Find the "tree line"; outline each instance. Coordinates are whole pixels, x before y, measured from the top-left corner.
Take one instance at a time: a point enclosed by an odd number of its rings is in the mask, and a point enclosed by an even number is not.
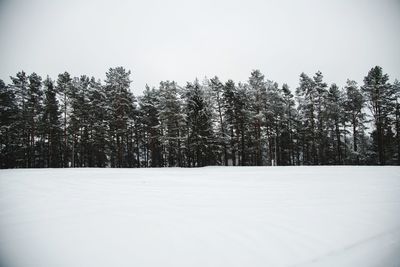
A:
[[[194,167],[212,165],[239,166],[288,165],[345,165],[400,164],[400,84],[396,79],[392,85],[380,66],[376,66],[367,73],[361,86],[349,79],[343,87],[325,83],[321,71],[312,76],[301,73],[298,88],[292,91],[285,83],[281,86],[265,77],[259,70],[253,70],[246,83],[235,83],[232,79],[222,83],[217,76],[200,82],[196,80],[180,87],[175,81],[162,81],[157,88],[146,86],[141,96],[134,96],[130,90],[131,82],[131,72],[119,67],[108,69],[104,83],[89,76],[73,77],[67,72],[58,75],[56,81],[50,78],[42,79],[36,72],[29,75],[22,71],[11,77],[11,83],[7,85],[0,79],[0,164],[1,168],[115,167]]]

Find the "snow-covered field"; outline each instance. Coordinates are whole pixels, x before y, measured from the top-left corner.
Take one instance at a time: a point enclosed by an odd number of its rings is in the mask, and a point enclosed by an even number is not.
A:
[[[0,267],[35,267],[188,266],[400,266],[400,167],[209,167],[194,169],[68,169],[0,170]]]

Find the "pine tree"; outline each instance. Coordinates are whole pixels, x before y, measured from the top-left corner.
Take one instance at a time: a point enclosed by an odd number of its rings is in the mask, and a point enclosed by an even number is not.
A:
[[[224,107],[226,120],[226,124],[228,132],[227,134],[229,137],[227,141],[229,144],[231,161],[233,166],[236,166],[237,139],[236,137],[237,133],[237,123],[235,111],[235,104],[236,100],[235,99],[237,94],[235,85],[232,80],[228,80],[225,84],[223,93]],[[236,134],[235,132],[236,129]]]
[[[347,80],[345,88],[346,99],[343,105],[345,110],[345,114],[349,115],[349,119],[352,127],[353,147],[353,152],[355,156],[353,163],[360,164],[360,154],[359,147],[361,143],[361,138],[363,134],[364,128],[364,123],[366,119],[366,115],[363,111],[365,104],[365,100],[363,95],[361,91],[358,87],[356,82],[351,80]]]
[[[146,139],[146,154],[145,158],[146,166],[157,167],[162,167],[162,160],[161,141],[160,143],[161,137],[160,128],[159,113],[158,109],[159,105],[159,91],[146,85],[146,89],[144,91],[142,96],[139,100],[139,105],[140,115],[142,119],[143,125],[143,129],[145,133]]]
[[[39,167],[38,159],[41,154],[37,145],[37,141],[40,135],[40,124],[39,126],[40,115],[42,111],[42,94],[43,96],[42,87],[42,78],[35,73],[33,73],[28,77],[29,85],[27,95],[27,118],[28,124],[26,125],[28,129],[29,142],[28,151],[28,165],[30,168],[35,167]]]
[[[16,159],[18,147],[18,133],[19,129],[16,127],[18,122],[18,111],[15,93],[0,79],[0,168],[12,168],[17,167],[16,163]]]
[[[57,93],[53,82],[48,76],[44,83],[44,96],[42,121],[43,129],[43,133],[45,137],[45,148],[43,157],[44,157],[46,167],[56,168],[57,167],[62,167],[62,164],[60,155],[62,144],[62,131],[61,127],[59,105],[58,106]]]
[[[298,104],[298,108],[302,123],[301,140],[302,138],[302,152],[301,152],[304,164],[311,165],[317,164],[318,160],[317,159],[316,131],[316,112],[315,108],[317,96],[317,93],[315,89],[314,82],[311,78],[304,73],[300,74],[300,86],[296,89],[296,93]]]
[[[56,88],[60,98],[60,108],[62,112],[62,123],[63,135],[62,156],[62,167],[69,167],[72,159],[70,157],[70,150],[69,143],[71,138],[68,135],[69,111],[70,107],[70,103],[69,96],[72,89],[72,79],[67,71],[63,73],[58,75],[57,84]]]
[[[239,165],[252,165],[255,160],[255,142],[251,135],[255,132],[251,127],[253,118],[250,118],[250,112],[247,111],[250,109],[250,100],[248,98],[249,93],[247,85],[239,83],[237,87],[232,80],[228,80],[224,86],[223,91],[223,100],[224,114],[226,129],[226,140],[225,142],[229,148],[231,164],[234,166]]]
[[[131,163],[127,161],[128,147],[128,143],[132,140],[128,140],[133,137],[129,135],[128,126],[133,114],[134,104],[134,96],[129,90],[131,81],[129,77],[131,73],[130,71],[126,71],[123,67],[118,67],[114,68],[110,68],[106,75],[105,85],[107,92],[107,96],[109,103],[109,129],[111,153],[111,167],[126,167]]]
[[[323,77],[322,72],[318,71],[313,78],[314,83],[313,84],[316,95],[315,103],[316,107],[315,109],[317,113],[317,144],[318,154],[316,164],[322,164],[322,165],[326,164],[325,154],[326,146],[327,148],[326,129],[324,119],[326,111],[325,109],[326,105],[327,91],[327,84],[323,82]]]
[[[226,124],[225,119],[223,115],[225,113],[223,99],[223,93],[224,87],[217,76],[213,77],[215,78],[210,79],[209,84],[210,87],[213,93],[213,95],[215,102],[214,108],[216,109],[217,117],[217,123],[218,125],[216,135],[217,136],[219,145],[222,147],[223,151],[223,161],[225,166],[228,166],[228,162],[227,141]]]
[[[28,123],[29,125],[28,116],[28,89],[29,85],[28,81],[28,77],[25,72],[22,71],[17,73],[15,77],[10,77],[12,82],[11,89],[15,96],[17,108],[17,116],[15,124],[15,128],[19,130],[16,137],[16,145],[15,156],[16,166],[25,168],[29,167],[28,156],[28,152],[30,147],[29,138]]]
[[[394,83],[393,82],[394,101],[395,106],[394,109],[395,126],[396,138],[396,149],[397,165],[400,165],[400,82],[396,79]]]
[[[330,133],[328,137],[330,140],[328,144],[327,163],[332,164],[343,164],[345,159],[344,160],[342,140],[341,129],[344,113],[345,112],[343,103],[344,103],[343,95],[336,84],[332,84],[329,88],[326,100],[326,120],[327,128],[330,129]]]
[[[283,111],[282,126],[283,130],[282,135],[282,153],[285,155],[282,155],[282,165],[294,165],[295,163],[294,138],[295,140],[294,131],[294,118],[296,115],[296,113],[294,97],[287,84],[283,84],[282,89],[282,97]]]
[[[96,81],[93,76],[90,80],[90,86],[88,94],[89,102],[88,110],[89,118],[88,116],[89,132],[89,144],[90,150],[88,158],[88,167],[104,167],[108,166],[108,160],[107,155],[110,154],[108,149],[110,141],[108,137],[108,125],[109,125],[107,113],[109,109],[108,108],[107,96],[105,88],[101,85],[100,81]]]
[[[188,137],[188,166],[198,166],[196,167],[211,165],[215,165],[214,142],[214,138],[212,128],[212,121],[210,109],[206,104],[201,87],[197,80],[192,84],[188,83],[186,87],[186,94]]]
[[[255,165],[260,158],[257,155],[258,147],[254,147],[259,144],[256,140],[252,139],[252,135],[251,127],[252,123],[251,112],[247,111],[251,108],[251,101],[248,97],[249,93],[248,85],[246,84],[239,83],[236,90],[234,94],[234,109],[236,126],[235,126],[237,134],[238,154],[238,163],[240,166],[251,165]]]
[[[272,165],[282,165],[282,142],[281,138],[284,133],[283,128],[285,121],[285,109],[283,96],[282,91],[277,84],[272,81],[267,81],[266,102],[265,107],[266,129],[266,133],[268,142],[269,154],[269,160]]]
[[[393,97],[393,93],[388,82],[389,78],[387,74],[384,74],[381,67],[377,66],[369,71],[367,76],[364,79],[364,86],[363,84],[362,89],[368,101],[368,106],[371,111],[373,118],[376,131],[375,139],[377,145],[376,150],[378,157],[378,163],[382,165],[386,164],[385,149],[386,151],[385,142],[385,130],[387,130],[388,120],[389,115],[391,111],[391,107],[390,102]]]
[[[266,88],[265,84],[264,77],[259,70],[253,70],[249,79],[249,88],[252,99],[251,112],[251,116],[253,121],[254,129],[254,136],[255,150],[254,152],[256,165],[258,166],[262,165],[262,142],[261,129],[264,123],[263,117],[264,108],[266,105]]]
[[[83,75],[79,78],[75,76],[72,81],[72,85],[68,93],[70,108],[69,117],[68,134],[71,138],[72,143],[71,146],[71,163],[72,167],[83,167],[88,166],[89,134],[89,91],[90,81],[89,77]]]
[[[182,166],[182,151],[181,147],[182,141],[182,134],[184,123],[181,108],[181,102],[179,98],[177,86],[175,82],[166,81],[160,83],[158,103],[159,117],[162,133],[162,144],[165,149],[164,153],[165,155],[165,166]]]

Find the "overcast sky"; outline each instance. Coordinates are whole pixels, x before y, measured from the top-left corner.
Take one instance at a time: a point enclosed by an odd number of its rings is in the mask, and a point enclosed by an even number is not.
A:
[[[292,1],[242,0],[196,0],[97,1],[69,0],[62,1],[52,0],[0,0],[0,78],[9,83],[8,77],[21,70],[55,78],[60,72],[68,71],[74,76],[85,74],[104,80],[105,74],[109,67],[123,66],[132,71],[132,89],[137,94],[142,92],[146,83],[156,87],[161,80],[174,80],[182,85],[197,78],[219,76],[221,80],[247,81],[252,69],[260,69],[266,77],[281,84],[285,82],[293,89],[298,86],[299,74],[305,72],[312,75],[318,70],[322,71],[328,83],[335,82],[342,86],[348,78],[361,82],[369,69],[380,64],[392,80],[400,77],[400,0],[362,1],[337,0],[327,1],[296,0]]]

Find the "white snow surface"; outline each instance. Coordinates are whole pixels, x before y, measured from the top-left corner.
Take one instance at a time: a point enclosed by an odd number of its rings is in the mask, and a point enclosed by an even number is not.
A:
[[[400,167],[338,167],[229,167],[133,169],[44,169],[0,170],[0,267],[34,267],[191,266],[400,266]]]

